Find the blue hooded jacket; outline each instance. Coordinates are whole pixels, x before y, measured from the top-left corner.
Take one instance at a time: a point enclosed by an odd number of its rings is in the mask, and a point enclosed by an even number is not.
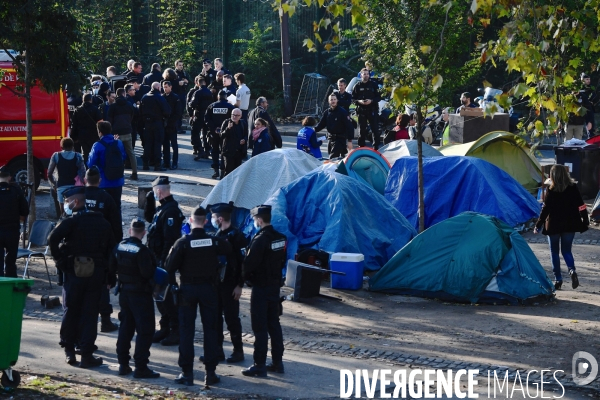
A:
[[[95,142],[91,149],[88,160],[88,168],[95,165],[99,169],[101,177],[100,188],[107,188],[122,187],[124,184],[124,177],[114,180],[109,180],[106,178],[104,169],[105,165],[105,158],[106,146],[98,142]],[[100,140],[109,147],[115,140],[112,134],[108,134],[103,136]],[[118,140],[118,147],[122,155],[123,161],[125,161],[127,157],[122,141]]]

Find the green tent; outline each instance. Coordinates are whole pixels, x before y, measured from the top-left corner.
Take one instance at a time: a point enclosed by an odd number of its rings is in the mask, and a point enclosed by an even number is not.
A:
[[[469,156],[479,158],[487,161],[502,169],[514,178],[532,194],[537,194],[537,190],[543,181],[543,175],[540,164],[535,157],[530,153],[530,149],[527,143],[521,138],[511,133],[503,131],[495,131],[487,134],[475,141],[463,144],[453,144],[439,148],[440,152],[446,156],[458,155],[459,156]]]
[[[394,255],[369,281],[370,290],[389,293],[402,294],[464,302],[501,303],[519,304],[532,301],[549,300],[553,298],[554,287],[543,268],[523,238],[510,227],[494,217],[472,212],[466,212],[434,225],[420,234]],[[436,249],[432,252],[432,243]]]

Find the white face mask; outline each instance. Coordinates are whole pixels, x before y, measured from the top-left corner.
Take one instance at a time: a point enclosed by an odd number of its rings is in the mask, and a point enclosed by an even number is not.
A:
[[[66,215],[71,216],[73,214],[73,210],[70,206],[70,203],[66,202],[64,204],[64,210]]]
[[[219,229],[219,226],[217,218],[211,218],[211,224],[212,224],[214,228]]]

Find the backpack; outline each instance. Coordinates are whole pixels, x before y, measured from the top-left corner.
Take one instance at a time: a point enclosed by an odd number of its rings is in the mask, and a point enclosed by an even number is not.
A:
[[[109,180],[115,180],[120,179],[124,177],[124,164],[121,152],[118,145],[118,141],[115,140],[114,142],[108,145],[101,140],[98,142],[105,147],[105,162],[104,169],[105,177]]]

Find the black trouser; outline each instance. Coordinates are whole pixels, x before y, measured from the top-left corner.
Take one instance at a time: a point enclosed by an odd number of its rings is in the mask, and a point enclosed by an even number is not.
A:
[[[200,133],[204,123],[202,122],[198,119],[194,119],[192,123],[191,124],[191,143],[193,147],[194,152],[198,152],[198,153],[202,151],[202,146],[200,137]]]
[[[241,157],[237,156],[223,156],[223,165],[225,173],[225,177],[227,175],[235,170],[235,168],[239,167],[242,163]]]
[[[221,352],[222,352],[224,339],[223,330],[223,320],[225,320],[230,336],[234,351],[243,352],[242,335],[242,330],[241,321],[239,317],[239,300],[235,300],[233,296],[233,291],[237,286],[236,284],[228,283],[221,283],[219,287],[218,316],[218,334]]]
[[[156,167],[160,167],[161,149],[164,139],[164,129],[162,120],[149,120],[145,122],[144,141],[144,153],[142,157],[144,166],[152,165]]]
[[[78,343],[81,350],[82,355],[91,355],[94,350],[95,341],[97,336],[97,319],[101,294],[101,289],[104,284],[104,270],[96,268],[93,275],[88,278],[79,278],[73,273],[64,273],[63,298],[63,308],[64,312],[60,331],[61,345],[68,351],[73,351],[76,343]]]
[[[113,312],[113,308],[110,302],[110,292],[106,285],[102,285],[100,301],[99,302],[99,313],[102,318],[109,318]]]
[[[150,349],[152,342],[154,331],[154,304],[151,292],[132,291],[125,288],[129,285],[124,283],[119,295],[119,302],[121,309],[119,316],[121,323],[119,330],[116,351],[119,364],[128,365],[130,358],[129,352],[131,347],[131,340],[136,332],[136,342],[134,356],[135,365],[136,369],[145,369],[149,363]]]
[[[138,129],[137,125],[133,124],[132,125],[132,148],[135,148],[136,143],[138,136]]]
[[[222,169],[224,168],[220,168],[220,146],[221,144],[220,135],[215,132],[211,132],[211,144],[212,148],[211,152],[212,162],[211,167],[216,170]]]
[[[347,153],[347,140],[343,138],[345,137],[339,136],[330,139],[328,146],[329,154],[329,158],[333,158],[345,156]]]
[[[20,231],[18,227],[10,228],[0,227],[0,253],[3,264],[0,270],[0,277],[17,277],[16,261],[19,245]]]
[[[165,128],[165,132],[163,144],[163,163],[165,166],[176,165],[178,164],[178,152],[177,133],[177,129],[173,126],[168,126]],[[173,154],[172,165],[171,163],[170,150],[171,146],[173,149]]]
[[[169,292],[164,301],[160,302],[156,302],[157,309],[160,311],[161,317],[159,323],[162,328],[168,328],[175,331],[179,329],[179,320],[177,307],[173,301],[173,296]]]
[[[101,188],[104,190],[112,197],[116,204],[120,214],[121,210],[121,204],[122,190],[122,186],[118,186],[120,187],[109,187]]]
[[[358,114],[358,120],[360,131],[358,142],[358,147],[364,147],[367,137],[367,123],[369,124],[373,137],[373,146],[376,150],[379,146],[380,142],[380,138],[378,118],[378,114],[376,110],[370,111],[364,111]]]
[[[251,317],[252,329],[255,337],[254,348],[254,363],[261,366],[266,364],[266,360],[268,348],[268,338],[271,337],[271,354],[273,363],[281,363],[284,350],[282,330],[279,320],[280,300],[280,287],[276,285],[268,286],[253,286],[251,296]]]
[[[180,293],[179,316],[181,325],[180,332],[179,358],[178,363],[184,373],[189,373],[193,372],[194,346],[195,323],[198,307],[200,310],[200,314],[203,327],[204,346],[204,361],[206,372],[215,371],[219,357],[218,331],[217,333],[218,296],[216,287],[210,283],[200,283],[198,284],[182,284],[180,288]]]
[[[81,140],[80,138],[80,144],[83,154],[84,161],[87,166],[87,164],[89,155],[92,147],[95,142],[94,140]]]
[[[210,132],[207,125],[204,122],[201,127],[201,142],[200,140],[201,145],[201,149],[203,153],[208,157],[211,153],[211,149],[212,149],[210,137]]]

